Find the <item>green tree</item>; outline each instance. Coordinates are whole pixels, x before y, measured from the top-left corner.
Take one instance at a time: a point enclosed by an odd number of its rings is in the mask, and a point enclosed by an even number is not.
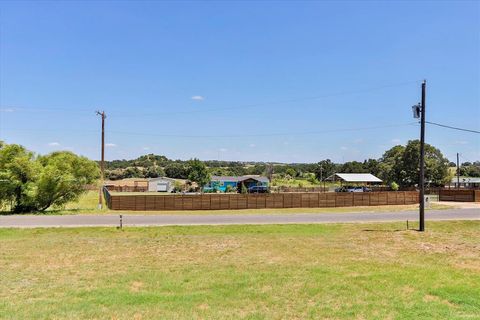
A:
[[[417,140],[412,140],[408,142],[406,147],[400,146],[396,146],[385,152],[380,162],[379,166],[380,174],[383,180],[388,183],[396,181],[401,187],[419,185],[419,164],[420,142]],[[448,168],[449,162],[438,149],[428,144],[425,144],[425,181],[429,184],[437,186],[442,185],[448,182]]]
[[[144,178],[155,178],[165,176],[165,173],[161,167],[153,166],[152,167],[148,167],[143,173]]]
[[[337,165],[330,160],[330,159],[319,161],[315,168],[315,172],[314,172],[316,176],[319,181],[328,177],[337,172]]]
[[[71,201],[75,201],[85,190],[84,186],[93,183],[100,177],[98,165],[94,162],[84,157],[78,156],[71,152],[55,152],[45,156],[41,156],[37,159],[41,166],[41,170],[35,183],[36,187],[36,210],[43,211],[52,206],[60,207]]]
[[[188,162],[188,180],[196,182],[200,187],[203,191],[203,187],[210,181],[210,174],[206,166],[203,162],[198,159],[195,158],[189,161]]]
[[[173,163],[168,165],[165,168],[165,173],[167,177],[181,179],[187,179],[188,177],[188,167],[181,163]]]
[[[405,146],[397,145],[386,151],[383,155],[379,162],[379,176],[385,183],[389,183],[397,181],[403,181],[405,176],[405,172],[403,169],[403,155],[405,150]]]
[[[28,211],[35,206],[32,197],[35,191],[35,187],[33,183],[36,179],[39,170],[38,166],[34,161],[34,157],[33,153],[28,151],[22,146],[13,144],[9,145],[3,143],[0,149],[0,203],[2,207],[8,204],[12,206],[13,211],[17,212]]]
[[[340,169],[340,172],[345,173],[367,173],[368,171],[368,169],[364,168],[364,166],[361,162],[355,161],[351,161],[343,164]]]
[[[33,153],[18,145],[3,145],[0,149],[0,197],[0,203],[10,202],[12,206],[12,211],[16,213],[22,213],[36,211],[43,211],[52,206],[58,207],[77,199],[85,190],[84,185],[94,183],[99,177],[99,169],[97,164],[84,157],[80,157],[70,152],[55,152],[45,156],[35,157]]]

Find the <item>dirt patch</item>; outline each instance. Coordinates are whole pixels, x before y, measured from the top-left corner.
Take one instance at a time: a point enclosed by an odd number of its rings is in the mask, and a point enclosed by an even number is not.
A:
[[[447,300],[439,298],[438,296],[430,295],[429,296],[428,294],[424,296],[423,299],[424,302],[439,302],[446,305],[450,307],[455,307],[455,305]]]
[[[133,292],[138,292],[142,289],[143,285],[143,282],[135,281],[133,281],[130,286],[130,291]]]

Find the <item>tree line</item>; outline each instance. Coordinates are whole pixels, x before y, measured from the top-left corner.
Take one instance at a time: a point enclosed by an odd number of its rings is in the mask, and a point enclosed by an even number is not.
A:
[[[311,179],[317,182],[339,172],[348,173],[371,173],[382,179],[385,184],[393,184],[403,187],[417,186],[419,181],[419,152],[420,144],[418,140],[411,140],[405,146],[397,145],[388,150],[378,159],[368,159],[362,162],[352,161],[340,164],[327,159],[314,163],[294,163],[288,164],[257,162],[212,161],[204,161],[193,159],[187,161],[171,160],[164,156],[149,154],[133,160],[118,160],[105,162],[107,178],[116,179],[131,177],[144,178],[164,176],[195,181],[199,186],[203,186],[209,182],[211,175],[228,175],[235,176],[248,174],[307,179]],[[22,146],[14,144],[6,144],[0,141],[0,209],[7,208],[16,213],[39,211],[43,211],[51,207],[60,207],[71,201],[76,201],[85,190],[85,185],[97,183],[100,176],[98,163],[66,151],[55,152],[45,155],[37,155]],[[425,150],[426,182],[431,186],[441,186],[447,183],[453,178],[455,171],[448,168],[455,165],[444,157],[440,150],[426,143]],[[476,177],[480,177],[480,161],[463,163],[459,171],[461,175]]]
[[[319,181],[339,172],[346,173],[370,173],[382,179],[385,184],[395,183],[402,187],[410,187],[418,184],[418,176],[419,152],[420,144],[418,140],[411,140],[405,146],[397,145],[388,150],[378,159],[367,159],[363,161],[351,161],[343,163],[335,163],[329,159],[322,160],[316,163],[295,163],[285,164],[277,163],[253,162],[217,161],[213,160],[203,161],[211,175],[225,175],[229,176],[252,175],[268,175],[272,172],[275,177],[285,177],[305,179],[311,179],[313,174],[315,179]],[[188,161],[176,160],[171,160],[164,156],[149,154],[133,160],[118,160],[106,162],[107,178],[111,179],[134,178],[149,178],[161,176],[165,176],[173,178],[188,179],[189,171]],[[448,183],[452,176],[448,168],[453,164],[443,155],[440,150],[427,143],[425,147],[426,157],[426,169],[425,173],[427,184],[434,186],[440,186]],[[474,176],[480,176],[480,162],[462,164],[460,171],[461,175]]]

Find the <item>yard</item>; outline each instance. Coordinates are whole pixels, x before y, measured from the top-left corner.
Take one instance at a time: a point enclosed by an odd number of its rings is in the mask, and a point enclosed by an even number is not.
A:
[[[322,319],[480,319],[480,251],[478,233],[480,221],[460,222],[430,222],[426,233],[404,230],[404,224],[289,225],[138,228],[119,230],[111,228],[55,229],[0,229],[0,263],[2,267],[0,281],[0,319],[280,319]]]

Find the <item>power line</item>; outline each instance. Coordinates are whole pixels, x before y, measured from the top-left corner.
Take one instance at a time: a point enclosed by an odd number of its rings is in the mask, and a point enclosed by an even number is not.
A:
[[[426,123],[450,129],[462,131],[474,133],[476,133],[480,134],[480,131],[468,129],[456,127],[445,125],[433,122],[427,121],[425,121]]]
[[[361,90],[344,91],[316,96],[297,98],[267,102],[263,103],[251,104],[240,106],[231,107],[215,108],[196,110],[167,112],[144,114],[117,114],[113,116],[117,118],[120,117],[131,117],[165,115],[175,115],[195,113],[214,112],[230,110],[234,110],[254,108],[258,107],[288,103],[315,100],[324,98],[340,96],[374,91],[392,87],[402,86],[415,83],[418,83],[422,80],[414,80],[416,81],[411,81],[392,84],[374,87],[369,88]]]
[[[314,135],[327,133],[346,132],[364,131],[368,130],[383,129],[397,127],[401,127],[417,125],[417,122],[409,122],[411,123],[396,124],[392,124],[368,127],[346,128],[322,130],[317,131],[289,132],[276,132],[252,134],[234,135],[188,135],[166,134],[162,134],[143,132],[120,131],[112,130],[106,130],[105,132],[117,134],[149,136],[175,138],[239,138],[258,137],[281,136],[291,136]],[[78,130],[73,129],[61,130],[52,129],[12,128],[2,128],[8,131],[47,132],[69,132],[88,133],[97,134],[99,130],[84,130],[86,129]]]
[[[395,87],[418,83],[422,80],[415,80],[413,81],[409,81],[396,83],[356,90],[347,91],[343,91],[315,96],[280,100],[262,103],[250,104],[241,106],[193,110],[185,111],[178,111],[142,114],[136,113],[130,114],[120,113],[109,115],[116,118],[121,117],[134,117],[145,116],[166,115],[185,114],[196,113],[213,112],[229,110],[235,110],[253,108],[264,106],[313,100],[331,97],[370,92],[392,87]],[[19,110],[42,111],[50,111],[55,112],[62,111],[66,111],[73,115],[72,110],[78,115],[84,115],[73,108],[59,107],[47,107],[5,106],[0,106],[0,112],[13,113]],[[81,111],[92,112],[86,108],[80,108]],[[141,109],[138,107],[132,108],[136,110]]]

